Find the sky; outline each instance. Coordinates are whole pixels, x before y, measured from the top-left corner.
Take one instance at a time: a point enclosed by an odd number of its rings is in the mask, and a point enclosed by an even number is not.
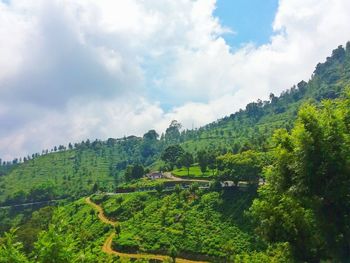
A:
[[[268,43],[270,37],[273,33],[272,25],[274,17],[278,7],[278,0],[230,0],[218,0],[216,3],[216,8],[213,13],[219,20],[222,25],[231,29],[234,34],[227,34],[223,36],[226,42],[230,46],[232,50],[236,50],[243,45],[252,42],[257,45]]]
[[[325,60],[338,45],[344,45],[350,38],[350,1],[346,0],[130,0],[0,0],[0,158],[8,160],[71,142],[121,137],[125,135],[141,135],[151,129],[163,132],[173,119],[180,121],[184,128],[199,127],[237,111],[251,101],[266,99],[271,92],[277,94],[302,80],[309,79],[317,63]]]

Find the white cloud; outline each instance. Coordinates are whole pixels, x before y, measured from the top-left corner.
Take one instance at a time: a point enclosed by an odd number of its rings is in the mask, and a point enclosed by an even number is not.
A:
[[[346,43],[350,38],[350,15],[347,10],[350,10],[350,2],[345,0],[329,1],[281,0],[273,25],[274,33],[269,43],[259,46],[248,44],[234,53],[230,53],[229,46],[219,37],[207,42],[206,46],[198,50],[185,49],[178,52],[177,59],[162,82],[174,91],[174,96],[184,99],[188,96],[192,99],[198,97],[207,103],[198,105],[196,110],[191,102],[182,106],[180,111],[174,110],[178,115],[178,119],[184,118],[184,112],[196,112],[195,119],[200,125],[202,120],[213,120],[238,109],[253,100],[260,98],[266,98],[270,92],[279,93],[304,79],[308,81],[317,63],[324,60],[338,45]],[[223,96],[227,99],[223,102],[225,106],[218,102]],[[208,118],[208,112],[214,113],[212,118]]]
[[[147,129],[156,128],[162,132],[172,119],[177,119],[187,127],[202,125],[233,112],[252,100],[267,97],[270,92],[278,93],[303,79],[308,79],[317,63],[325,59],[335,47],[350,40],[350,2],[346,0],[280,0],[273,27],[274,34],[268,44],[258,46],[248,44],[232,53],[222,34],[234,32],[223,27],[213,14],[216,0],[117,1],[105,0],[55,0],[51,1],[37,0],[12,0],[9,5],[0,1],[0,137],[0,156],[7,158],[48,148],[54,145],[86,139],[116,137],[131,134],[142,135]],[[161,109],[163,104],[167,105],[167,110]]]

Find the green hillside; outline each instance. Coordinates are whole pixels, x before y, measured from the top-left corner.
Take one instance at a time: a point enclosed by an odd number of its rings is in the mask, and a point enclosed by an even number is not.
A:
[[[98,189],[113,190],[121,178],[122,172],[128,164],[133,163],[141,162],[146,164],[151,163],[156,159],[155,155],[150,155],[145,158],[142,156],[141,151],[144,144],[141,138],[134,137],[130,137],[120,140],[110,139],[106,142],[98,141],[91,142],[87,141],[75,145],[74,149],[63,150],[38,156],[19,164],[8,174],[0,177],[0,202],[7,204],[14,204],[29,201],[37,201],[69,197],[73,198],[86,195]]]
[[[0,240],[1,245],[0,250],[0,262],[13,262],[11,263],[29,262],[120,262],[103,253],[100,248],[111,228],[102,223],[96,216],[94,210],[90,207],[82,199],[56,208],[49,207],[43,208],[33,213],[31,217],[19,228],[8,233]]]
[[[114,246],[117,250],[124,250],[133,249],[136,251],[149,251],[161,253],[166,253],[172,247],[177,247],[179,257],[194,257],[198,259],[213,258],[230,258],[234,252],[238,254],[251,251],[259,245],[254,242],[250,233],[242,230],[233,222],[232,218],[237,217],[242,217],[243,210],[249,208],[253,194],[236,192],[225,198],[221,198],[219,193],[215,192],[207,193],[200,193],[180,192],[165,196],[149,195],[148,194],[136,196],[140,200],[129,200],[121,201],[120,207],[114,204],[121,200],[117,199],[108,200],[104,207],[109,206],[109,213],[113,213],[116,218],[119,218],[119,211],[125,210],[130,211],[131,215],[121,222],[121,232],[120,237],[115,239]],[[223,215],[226,209],[237,213]],[[117,209],[112,212],[111,209]],[[111,203],[114,202],[113,208]],[[138,207],[134,207],[137,203]]]
[[[215,192],[190,191],[186,190],[171,194],[145,193],[139,193],[111,196],[95,196],[92,200],[102,205],[103,209],[110,220],[119,220],[121,227],[120,235],[113,240],[112,248],[128,255],[134,253],[153,253],[167,256],[171,262],[172,248],[176,248],[176,257],[181,257],[191,260],[208,260],[212,262],[224,262],[253,257],[263,263],[277,255],[288,258],[288,251],[285,246],[269,246],[260,240],[254,238],[249,225],[241,226],[244,210],[249,207],[255,195],[255,191],[247,192],[239,192],[230,190],[223,193]],[[95,210],[88,205],[83,198],[69,204],[62,205],[56,208],[49,207],[43,208],[33,214],[18,230],[7,233],[0,241],[0,256],[7,259],[11,258],[12,262],[52,262],[53,258],[59,262],[131,262],[127,258],[123,259],[117,256],[111,256],[102,252],[101,248],[107,239],[115,230],[112,226],[104,223],[98,218]],[[135,262],[159,262],[139,259]],[[5,253],[11,250],[11,255]]]
[[[296,118],[298,110],[302,104],[309,101],[318,102],[324,99],[333,99],[338,97],[346,86],[350,85],[350,42],[348,42],[345,49],[341,46],[334,50],[331,56],[326,59],[326,62],[318,64],[313,74],[308,82],[302,81],[295,86],[283,92],[278,97],[271,93],[268,101],[263,101],[259,100],[248,104],[246,108],[203,127],[197,130],[184,132],[182,139],[185,149],[197,151],[204,148],[217,149],[223,151],[231,151],[236,152],[248,149],[266,150],[266,142],[277,128],[285,128],[290,129]]]

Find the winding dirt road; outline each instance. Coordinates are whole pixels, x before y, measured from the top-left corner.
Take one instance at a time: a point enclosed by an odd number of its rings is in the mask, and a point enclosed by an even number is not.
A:
[[[163,261],[169,259],[169,256],[153,254],[142,254],[124,253],[113,250],[112,245],[113,239],[116,233],[112,232],[109,236],[104,243],[102,247],[102,251],[110,255],[115,255],[120,257],[136,259],[153,259]],[[104,214],[103,208],[95,203],[91,201],[90,197],[87,197],[85,200],[88,205],[89,205],[98,212],[98,218],[104,223],[114,226],[118,223],[108,219]],[[204,261],[196,261],[180,258],[176,258],[176,262],[179,263],[208,263]]]

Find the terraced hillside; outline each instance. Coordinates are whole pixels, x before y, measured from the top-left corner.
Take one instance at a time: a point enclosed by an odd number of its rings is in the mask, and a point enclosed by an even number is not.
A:
[[[5,202],[5,204],[20,203],[28,201],[36,201],[67,197],[76,197],[83,196],[99,189],[103,189],[110,190],[114,188],[120,178],[122,170],[130,163],[138,162],[141,157],[138,153],[141,142],[140,138],[133,137],[128,139],[118,140],[111,139],[106,142],[96,141],[92,143],[86,142],[77,145],[74,149],[66,150],[45,154],[26,161],[18,165],[8,174],[0,177],[0,202]]]

